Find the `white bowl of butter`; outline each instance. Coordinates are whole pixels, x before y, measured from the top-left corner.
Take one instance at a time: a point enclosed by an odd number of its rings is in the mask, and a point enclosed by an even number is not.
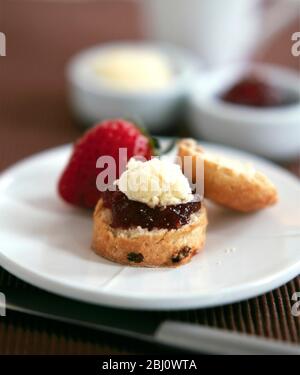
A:
[[[168,45],[142,42],[121,42],[100,45],[87,49],[73,57],[67,68],[70,102],[75,115],[89,125],[106,118],[123,117],[139,121],[152,131],[158,132],[173,123],[183,114],[188,93],[197,72],[195,61],[187,52],[176,47]]]

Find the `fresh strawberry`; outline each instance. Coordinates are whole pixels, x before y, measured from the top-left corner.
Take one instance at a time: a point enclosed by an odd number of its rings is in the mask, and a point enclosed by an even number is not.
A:
[[[132,123],[121,119],[115,119],[113,120],[107,120],[97,125],[88,131],[76,142],[70,159],[58,183],[58,190],[61,197],[67,202],[71,204],[83,207],[92,208],[96,205],[101,193],[96,186],[96,179],[101,170],[96,167],[96,161],[101,156],[112,156],[116,162],[116,178],[118,178],[119,164],[119,148],[127,148],[127,159],[125,163],[133,156],[142,156],[148,160],[154,153],[153,141],[145,135],[139,128]]]

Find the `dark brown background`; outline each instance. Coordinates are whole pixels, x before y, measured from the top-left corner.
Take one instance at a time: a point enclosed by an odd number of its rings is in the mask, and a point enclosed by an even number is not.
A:
[[[0,168],[6,167],[13,162],[27,155],[45,148],[74,140],[79,134],[71,118],[66,101],[65,92],[64,67],[69,57],[81,49],[99,42],[123,39],[141,39],[143,34],[139,21],[138,2],[127,0],[56,1],[36,0],[0,0],[0,30],[6,34],[7,42],[7,57],[0,57],[0,147],[1,151]],[[265,50],[258,52],[257,59],[286,65],[300,69],[299,60],[291,55],[291,33],[300,30],[299,19],[277,38],[269,44]]]
[[[69,111],[65,95],[64,66],[70,56],[84,47],[108,40],[131,39],[141,39],[143,35],[139,22],[137,4],[133,1],[50,1],[0,0],[0,31],[5,33],[7,38],[7,57],[0,57],[0,170],[24,157],[37,151],[75,140],[80,133],[73,120]],[[39,319],[33,319],[17,314],[9,313],[7,318],[0,318],[0,353],[117,353],[121,351],[139,352],[138,348],[129,348],[125,341],[117,344],[109,337],[99,334],[95,334],[64,325]],[[181,313],[182,320],[222,327],[296,342],[300,342],[300,318],[296,318],[291,315],[291,294],[295,291],[300,291],[300,283],[299,278],[287,285],[262,297],[241,303],[215,309],[199,310]],[[263,60],[299,68],[299,59],[291,56],[291,33],[300,30],[299,20],[286,30],[263,51],[259,51],[256,58]],[[293,161],[287,166],[300,176],[299,162]]]

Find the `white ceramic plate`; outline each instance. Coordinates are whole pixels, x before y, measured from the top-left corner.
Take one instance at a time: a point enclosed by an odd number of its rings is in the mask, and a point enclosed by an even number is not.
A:
[[[66,146],[47,151],[25,160],[5,172],[0,179],[0,262],[3,267],[18,277],[34,285],[54,293],[84,301],[111,306],[136,309],[181,309],[219,305],[245,299],[265,292],[281,285],[300,273],[300,182],[287,172],[266,162],[240,152],[215,146],[206,145],[207,148],[242,159],[252,160],[262,171],[266,172],[279,188],[280,200],[278,205],[255,214],[246,215],[234,213],[210,204],[208,208],[209,222],[206,248],[203,252],[194,257],[191,263],[175,269],[159,269],[133,268],[115,264],[96,255],[90,249],[92,221],[91,212],[72,208],[60,200],[56,193],[56,185],[58,177],[70,154],[70,147]]]

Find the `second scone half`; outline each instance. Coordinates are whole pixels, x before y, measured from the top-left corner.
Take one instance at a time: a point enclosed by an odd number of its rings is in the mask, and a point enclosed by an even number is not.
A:
[[[178,144],[178,156],[182,159],[186,156],[192,157],[193,176],[195,176],[197,166],[204,166],[204,196],[216,203],[234,210],[245,212],[250,212],[260,210],[276,203],[278,199],[277,189],[267,176],[256,170],[253,166],[238,160],[234,160],[207,152],[192,139],[182,139]]]
[[[101,198],[96,207],[94,214],[94,226],[93,233],[92,248],[97,254],[115,262],[133,266],[156,267],[176,267],[184,264],[190,261],[193,256],[204,247],[206,235],[207,219],[206,209],[202,204],[199,210],[191,215],[188,223],[177,229],[159,229],[155,228],[151,230],[138,226],[125,229],[112,227],[112,213],[111,209],[105,207]]]

